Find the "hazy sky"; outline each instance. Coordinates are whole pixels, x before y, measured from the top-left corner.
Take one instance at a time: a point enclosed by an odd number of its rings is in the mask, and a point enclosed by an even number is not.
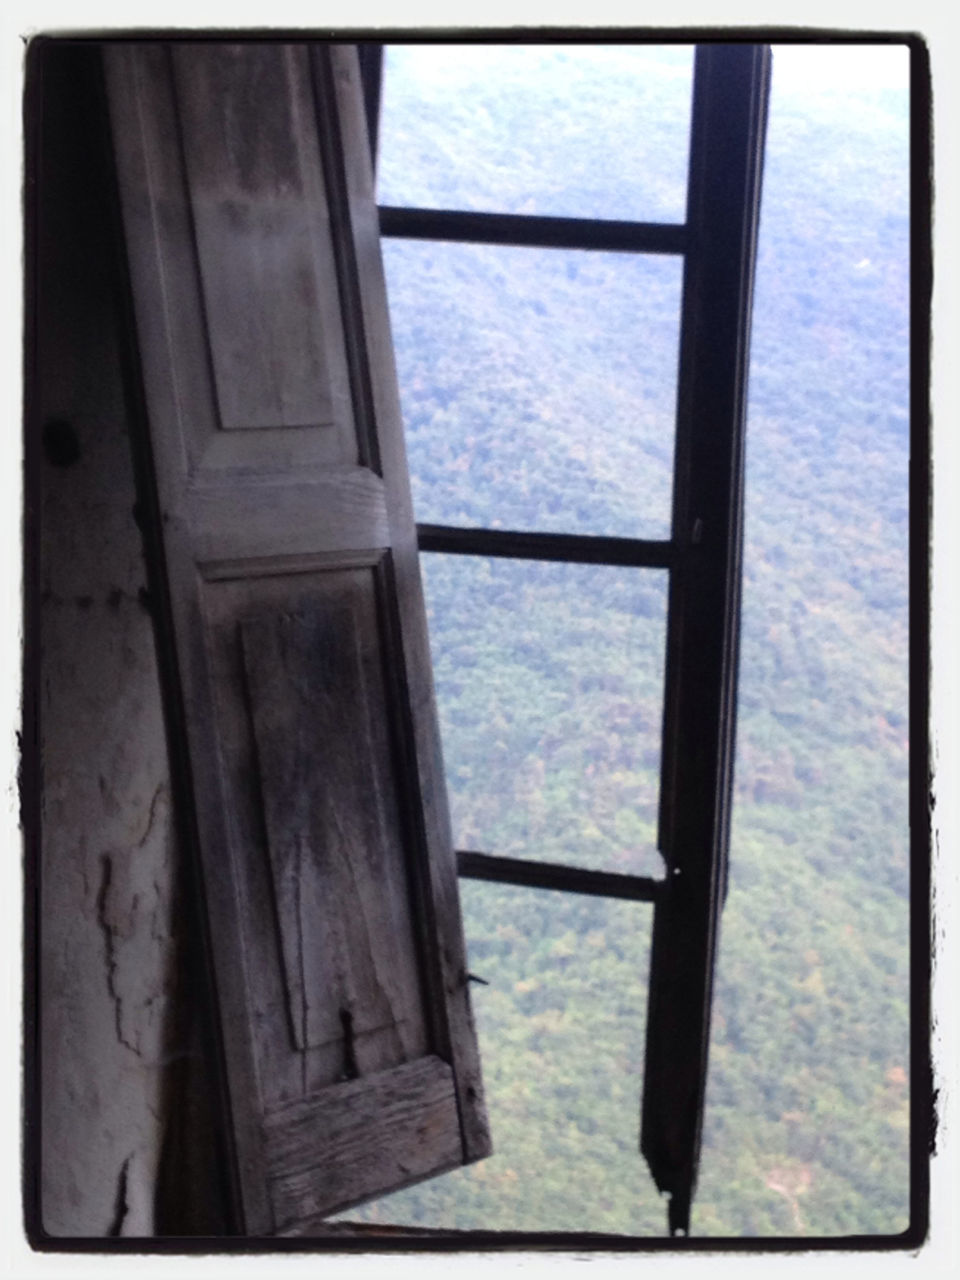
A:
[[[775,73],[782,87],[818,90],[824,88],[906,88],[909,81],[909,51],[906,45],[828,44],[773,44]],[[528,64],[532,71],[549,48],[541,45],[469,45],[395,46],[390,55],[395,58],[400,55],[408,67],[416,66],[419,75],[445,79],[498,65],[515,72]],[[618,51],[656,67],[659,75],[688,74],[693,49],[686,46],[619,46],[577,45],[552,46],[559,60],[567,61],[573,53],[582,55],[587,65],[598,63],[597,54],[602,50],[615,59]]]
[[[773,45],[774,81],[780,88],[818,90],[826,88],[858,89],[884,88],[905,89],[909,84],[909,49],[903,45],[838,45],[828,46],[806,45]]]

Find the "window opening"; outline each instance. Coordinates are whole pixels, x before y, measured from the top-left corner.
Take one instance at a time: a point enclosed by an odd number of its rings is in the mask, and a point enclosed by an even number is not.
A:
[[[386,239],[383,245],[415,507],[420,523],[667,540],[670,530],[682,259],[678,256]],[[491,433],[491,424],[510,421],[510,433]]]
[[[417,540],[432,565],[428,577],[455,563],[461,581],[485,564],[504,585],[504,613],[488,621],[502,644],[535,644],[513,606],[538,594],[529,584],[576,579],[592,588],[604,579],[659,584],[633,622],[657,616],[657,636],[640,664],[645,681],[662,669],[662,729],[647,763],[660,776],[641,833],[614,829],[613,848],[654,831],[666,874],[609,860],[592,847],[578,866],[563,840],[505,840],[497,818],[485,831],[467,817],[478,847],[459,851],[477,972],[467,973],[455,910],[434,912],[430,901],[416,904],[437,935],[424,933],[420,960],[408,965],[411,1000],[459,991],[443,1026],[436,999],[423,1000],[424,1044],[415,1064],[399,1053],[396,1081],[384,1091],[377,1072],[359,1070],[381,1026],[359,1027],[347,1003],[333,1009],[344,1051],[334,1070],[339,1097],[319,1100],[313,1087],[327,1070],[320,1024],[329,1013],[303,982],[306,934],[299,925],[301,887],[310,879],[288,875],[287,831],[319,815],[343,829],[328,797],[307,794],[330,768],[312,769],[312,782],[299,776],[305,753],[290,750],[289,718],[307,725],[318,759],[330,751],[322,717],[362,722],[360,736],[399,816],[388,814],[383,825],[396,835],[423,834],[444,807],[441,786],[416,813],[403,798],[416,789],[403,712],[432,707],[429,673],[420,657],[403,672],[382,655],[403,659],[395,574],[417,566],[401,445],[385,453],[384,476],[398,468],[394,513],[409,521],[394,564],[377,520],[343,543],[344,529],[320,528],[294,574],[277,573],[285,531],[326,508],[313,492],[306,502],[292,457],[295,436],[310,459],[324,458],[331,440],[308,438],[301,423],[278,428],[279,451],[271,474],[258,433],[268,400],[269,377],[255,379],[261,403],[233,403],[230,412],[249,412],[248,428],[217,439],[203,413],[175,424],[188,432],[178,442],[164,417],[181,353],[229,336],[236,309],[222,303],[233,286],[208,250],[222,239],[196,226],[215,214],[202,201],[199,222],[183,199],[207,174],[203,148],[223,141],[208,125],[205,78],[215,73],[219,54],[198,46],[116,46],[106,56],[132,299],[139,314],[156,315],[157,264],[172,254],[192,270],[168,272],[179,304],[161,311],[173,340],[129,352],[132,400],[158,416],[155,440],[170,448],[174,495],[194,512],[168,523],[180,530],[205,530],[202,546],[168,543],[175,574],[168,579],[159,553],[161,492],[140,440],[159,612],[166,615],[174,722],[184,730],[171,627],[178,646],[202,591],[212,679],[201,665],[185,674],[206,709],[186,726],[200,747],[192,759],[225,762],[233,801],[207,805],[206,774],[186,824],[201,826],[205,867],[219,885],[225,813],[231,824],[268,831],[268,863],[252,868],[247,890],[210,895],[218,911],[223,903],[271,899],[264,875],[275,876],[273,900],[292,951],[285,957],[284,996],[259,1002],[278,1021],[262,1040],[259,1079],[273,1092],[262,1115],[254,1077],[255,1058],[244,1048],[230,1059],[244,1126],[266,1124],[285,1195],[298,1196],[300,1174],[316,1167],[294,1133],[301,1120],[311,1127],[309,1150],[329,1151],[328,1136],[356,1117],[358,1089],[387,1101],[416,1096],[442,1109],[452,1145],[411,1175],[421,1178],[487,1151],[474,1043],[468,1035],[447,1035],[454,1018],[468,1030],[468,982],[490,993],[480,1021],[523,1054],[522,1035],[538,1036],[565,1070],[570,1064],[574,1031],[603,1095],[604,1071],[623,1069],[620,1096],[643,1090],[641,1146],[655,1183],[669,1197],[669,1231],[688,1235],[697,1179],[719,914],[726,899],[743,533],[743,396],[770,52],[759,46],[702,46],[695,53],[685,222],[597,219],[589,204],[581,208],[539,197],[506,213],[484,208],[481,195],[452,210],[396,202],[381,209],[381,229],[398,246],[495,249],[489,256],[544,252],[623,262],[657,254],[659,264],[683,265],[670,530],[633,530],[606,518],[567,528],[568,512],[591,507],[590,499],[561,511],[558,528],[509,526],[493,505],[432,513],[438,523],[420,523]],[[777,497],[763,509],[747,587],[763,598],[762,637],[754,624],[743,633],[752,678],[776,665],[775,700],[745,681],[740,702],[753,719],[741,739],[739,785],[757,809],[738,828],[738,838],[769,855],[741,866],[762,885],[766,918],[758,929],[739,903],[736,938],[794,965],[769,1007],[739,1004],[729,982],[713,1022],[714,1053],[763,1059],[778,1084],[749,1101],[728,1093],[722,1071],[706,1144],[723,1145],[725,1125],[749,1111],[748,1166],[737,1165],[737,1177],[759,1177],[777,1207],[770,1221],[802,1234],[827,1202],[836,1205],[837,1232],[865,1228],[862,1207],[848,1208],[851,1188],[870,1197],[877,1233],[904,1226],[904,1157],[911,1137],[916,1153],[923,1129],[907,1068],[915,1080],[927,1067],[920,1038],[906,1046],[906,505],[908,396],[922,409],[924,373],[915,359],[909,385],[907,144],[904,79],[886,78],[858,98],[827,75],[810,85],[798,58],[792,84],[825,93],[807,116],[786,91],[779,102],[783,131],[769,158],[772,173],[800,135],[805,166],[797,184],[805,195],[804,214],[776,206],[769,251],[771,293],[758,295],[766,326],[788,350],[759,346],[753,392],[760,446],[756,462],[775,475]],[[312,172],[302,225],[312,234],[328,214],[340,248],[320,277],[338,280],[344,348],[332,400],[353,380],[353,403],[366,421],[370,396],[350,199],[368,180],[355,138],[364,138],[352,50],[321,47],[277,54],[278,46],[246,50],[236,64],[252,84],[284,77],[299,102],[319,104],[320,149],[298,150],[294,116],[274,120],[286,140],[253,160],[296,154]],[[246,1034],[233,975],[247,968],[269,984],[269,963],[236,964],[243,935],[273,955],[278,938],[252,928],[245,936],[229,912],[215,920],[225,1002],[224,1032],[238,1041]],[[300,1202],[278,1222],[321,1231],[330,1204],[358,1202],[374,1193],[373,1183],[321,1202],[325,1190],[309,1177],[308,1203]],[[357,843],[362,852],[379,842],[368,840],[370,760],[329,791],[356,801]],[[277,1228],[269,1177],[249,1183],[253,1199],[244,1209],[246,1229]],[[361,50],[371,145],[375,152],[381,52],[375,45]],[[578,693],[618,695],[621,671],[598,672],[598,642],[578,677]],[[538,1120],[550,1141],[594,1137],[593,1119],[574,1099],[585,1075],[563,1075],[577,1132],[558,1135]],[[539,801],[531,756],[504,770],[497,789]],[[414,897],[428,888],[415,839],[394,862]],[[611,994],[636,1034],[647,1016],[644,1051],[612,1040]],[[173,191],[174,218],[130,219],[145,189],[150,201]],[[314,653],[324,652],[330,688],[351,707],[334,711],[316,695]],[[292,332],[305,297],[271,285],[254,299],[274,318],[277,297],[290,300]],[[632,765],[598,742],[599,759],[551,762],[595,779],[597,762]],[[205,264],[225,290],[197,306],[199,279],[192,267]],[[237,475],[255,518],[225,521]],[[190,366],[203,384],[196,404],[216,403],[211,383],[218,369],[202,361]],[[582,965],[586,952],[623,964],[610,982]],[[785,816],[799,793],[816,797],[799,833]],[[830,183],[848,181],[853,192],[837,230]],[[380,466],[360,424],[349,457]],[[703,1222],[723,1235],[722,1194],[703,1206]],[[807,395],[795,420],[786,377],[799,371]],[[457,902],[445,838],[440,845],[445,902]],[[420,1113],[401,1117],[414,1156],[421,1149]],[[335,1175],[349,1181],[371,1169],[347,1153]],[[821,1066],[842,1056],[848,1077],[834,1090]],[[913,1230],[921,1230],[920,1174],[909,1188]],[[268,762],[255,811],[249,761]],[[912,902],[913,945],[922,940],[926,902]],[[769,1224],[753,1205],[741,1234],[763,1233]],[[588,591],[571,592],[573,617],[582,611],[586,648]],[[532,685],[552,647],[544,642],[537,663],[517,671]],[[799,927],[793,899],[807,894],[815,907]],[[560,983],[545,983],[537,971],[545,950]],[[733,966],[756,964],[757,950],[732,949]],[[430,783],[440,758],[432,749],[420,758]],[[212,344],[220,363],[239,349],[228,340]],[[817,1050],[797,1063],[789,1059],[791,1042]],[[909,799],[916,832],[923,824],[915,785]],[[915,454],[911,493],[926,501]],[[239,102],[254,111],[241,81],[229,79]],[[283,487],[290,519],[273,523]],[[842,955],[829,955],[830,937],[844,930]],[[914,858],[920,889],[928,887],[923,858]],[[550,602],[526,609],[549,621]],[[300,378],[299,361],[291,358],[284,376]],[[924,150],[917,112],[911,141]],[[351,516],[359,512],[349,495],[338,505]],[[382,1189],[411,1179],[397,1176],[374,1184]],[[803,750],[800,738],[816,735],[816,750]],[[866,1112],[876,1127],[853,1132]],[[269,189],[272,169],[253,176]],[[521,1088],[513,1090],[521,1109],[530,1110]],[[331,576],[331,555],[347,557]],[[913,993],[921,1024],[925,998]],[[463,1055],[454,1081],[449,1059]],[[622,624],[603,624],[603,641]],[[647,1201],[649,1187],[638,1184],[637,1200]],[[542,190],[556,194],[548,169]],[[363,1140],[383,1137],[376,1123]]]
[[[697,1167],[714,951],[725,869],[735,688],[742,481],[743,386],[770,52],[761,46],[701,46],[695,54],[685,223],[607,223],[598,219],[381,206],[381,234],[387,237],[683,255],[683,291],[670,536],[657,539],[492,529],[477,525],[427,526],[421,530],[421,551],[577,560],[603,565],[608,545],[618,563],[670,568],[658,841],[668,875],[658,880],[637,875],[635,896],[655,902],[641,1146],[659,1190],[669,1196],[669,1230],[686,1234]],[[576,885],[528,859],[512,859],[513,882],[568,889]],[[494,878],[497,855],[483,849],[460,852],[460,875]],[[367,100],[379,99],[379,89],[370,88]]]
[[[383,85],[381,165],[378,174],[378,194],[382,204],[512,214],[652,221],[678,224],[684,221],[693,62],[691,45],[444,45],[440,57],[435,46],[396,45],[389,48],[390,68]]]
[[[752,369],[744,647],[731,893],[724,920],[704,1140],[705,1162],[692,1226],[698,1235],[894,1234],[907,1223],[907,1151],[911,1085],[906,1016],[908,884],[906,804],[906,560],[908,387],[908,49],[903,46],[776,47]],[[688,243],[687,227],[566,218],[387,207],[380,212],[388,257],[422,239],[680,253]],[[421,525],[423,550],[564,558],[674,567],[671,543]],[[655,900],[657,883],[510,859],[470,851],[460,855],[461,873],[517,884],[545,884],[601,895],[631,884],[638,899]],[[478,987],[476,1003],[480,1024],[493,994]],[[483,939],[485,924],[468,916],[468,933]],[[401,1211],[396,1199],[385,1203],[381,1221]],[[771,981],[747,979],[770,968]],[[571,899],[554,893],[558,911]]]
[[[429,554],[422,561],[454,838],[457,848],[609,872],[662,878],[663,864],[656,848],[667,587],[664,571],[517,559]]]

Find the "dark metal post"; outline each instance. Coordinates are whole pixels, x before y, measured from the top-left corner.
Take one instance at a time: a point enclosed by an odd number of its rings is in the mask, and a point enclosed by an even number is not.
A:
[[[380,111],[382,91],[383,57],[383,44],[375,42],[358,44],[358,56],[372,165],[375,174],[377,165]]]
[[[771,52],[764,45],[700,45],[696,55],[690,153],[674,487],[673,538],[676,557],[671,577],[667,654],[659,844],[667,866],[667,882],[655,905],[640,1146],[659,1190],[670,1195],[670,1234],[686,1233],[698,1166],[718,925],[725,887],[733,759],[742,539],[743,448],[749,332]]]

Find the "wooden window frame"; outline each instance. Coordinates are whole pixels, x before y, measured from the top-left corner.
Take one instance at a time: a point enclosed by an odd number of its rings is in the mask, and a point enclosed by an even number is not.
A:
[[[719,921],[726,890],[735,730],[742,555],[744,441],[750,328],[771,61],[770,48],[761,44],[708,43],[696,45],[692,95],[686,217],[682,224],[671,224],[379,206],[381,237],[682,256],[683,272],[671,538],[651,540],[419,524],[420,551],[666,569],[669,581],[658,845],[667,869],[663,880],[459,850],[458,873],[462,877],[652,902],[654,911],[640,1145],[658,1189],[669,1195],[669,1234],[687,1235],[699,1159]],[[371,151],[376,161],[384,46],[372,43],[359,46]]]

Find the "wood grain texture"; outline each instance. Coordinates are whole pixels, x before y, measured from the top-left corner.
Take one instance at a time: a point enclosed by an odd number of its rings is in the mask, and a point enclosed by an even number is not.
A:
[[[489,1149],[466,970],[422,596],[355,50],[303,44],[130,41],[107,49],[108,90],[138,349],[136,373],[148,442],[151,527],[170,601],[163,640],[175,654],[173,747],[189,776],[228,1083],[238,1220],[249,1233],[295,1230],[298,1212],[311,1220],[345,1203],[474,1159]],[[394,1160],[369,1124],[368,1152],[346,1145],[367,1172],[354,1178],[337,1156],[325,1200],[316,1179],[301,1189],[295,1169],[278,1175],[266,1136],[276,1109],[358,1094],[400,1108],[375,1082],[382,1072],[435,1059],[447,1062],[452,1092],[423,1094],[425,1131],[403,1120],[416,1154]],[[325,1120],[314,1132],[313,1168],[325,1163]]]
[[[271,1188],[279,1232],[295,1233],[295,1224],[422,1178],[426,1174],[457,1166],[462,1158],[454,1079],[450,1065],[434,1056],[328,1090],[268,1116],[265,1128],[272,1177]]]
[[[186,500],[195,558],[200,562],[363,549],[379,549],[389,545],[390,535],[383,482],[373,472],[361,467],[340,467],[312,473],[298,468],[293,475],[271,482],[265,476],[192,487]]]
[[[287,45],[183,45],[174,50],[173,61],[197,251],[222,428],[319,426],[333,422],[329,346],[338,329],[335,312],[329,317],[334,268],[325,217],[326,204],[308,83],[302,68],[303,51]]]
[[[218,427],[218,413],[207,355],[205,327],[187,190],[178,141],[179,125],[171,75],[169,46],[159,42],[108,45],[103,52],[111,105],[114,148],[123,212],[137,334],[137,346],[152,432],[164,435],[165,447],[155,450],[157,471],[167,482],[160,487],[169,505],[183,492],[179,477],[182,462],[193,471]]]
[[[183,772],[191,802],[184,803],[183,830],[192,834],[205,924],[214,943],[210,948],[219,1018],[211,1034],[220,1041],[219,1069],[228,1077],[222,1100],[231,1122],[224,1135],[229,1159],[225,1172],[233,1215],[241,1230],[259,1234],[273,1230],[272,1209],[265,1180],[257,1078],[245,980],[246,943],[236,907],[237,888],[225,808],[221,799],[216,722],[190,528],[185,513],[189,483],[205,438],[215,430],[215,409],[204,361],[197,358],[196,343],[203,354],[203,327],[191,255],[182,248],[190,243],[169,71],[169,48],[160,42],[115,43],[104,46],[103,57],[129,288],[129,374],[132,406],[130,433],[144,461],[139,493],[154,580],[168,589],[158,592],[154,614],[159,651],[168,657],[169,680],[165,687],[172,768]]]
[[[368,1036],[383,1038],[394,1061],[402,1061],[404,1049],[395,1024],[417,1009],[417,973],[397,965],[394,938],[406,922],[384,918],[382,882],[398,875],[387,859],[391,848],[381,790],[391,779],[390,760],[377,759],[365,676],[361,660],[358,611],[346,600],[305,611],[245,619],[240,624],[245,674],[253,720],[269,852],[285,968],[292,1032],[300,1050],[344,1039],[344,1075],[361,1071]]]
[[[399,778],[391,741],[384,647],[375,585],[383,567],[328,564],[312,572],[298,572],[295,560],[288,574],[279,565],[272,576],[216,580],[204,585],[203,603],[212,650],[223,779],[241,894],[239,907],[247,940],[248,995],[263,1102],[269,1108],[319,1090],[356,1071],[371,1073],[430,1052],[415,904],[411,897]],[[314,1031],[304,1036],[300,984],[317,1006],[310,1018]],[[302,918],[304,942],[301,950],[296,929]],[[350,1013],[349,1036],[340,1015]]]
[[[275,470],[283,457],[290,466],[307,460],[329,464],[356,462],[353,415],[319,151],[311,117],[311,99],[305,47],[122,43],[107,49],[107,60],[126,97],[124,128],[116,132],[118,156],[137,192],[130,191],[125,216],[132,233],[154,251],[141,267],[151,298],[135,295],[142,358],[154,378],[166,367],[166,390],[157,382],[152,398],[165,430],[179,435],[192,473],[241,468]],[[267,140],[281,138],[287,136],[272,167],[263,159]],[[255,138],[246,151],[236,138],[238,132]],[[300,186],[284,178],[296,173]]]

